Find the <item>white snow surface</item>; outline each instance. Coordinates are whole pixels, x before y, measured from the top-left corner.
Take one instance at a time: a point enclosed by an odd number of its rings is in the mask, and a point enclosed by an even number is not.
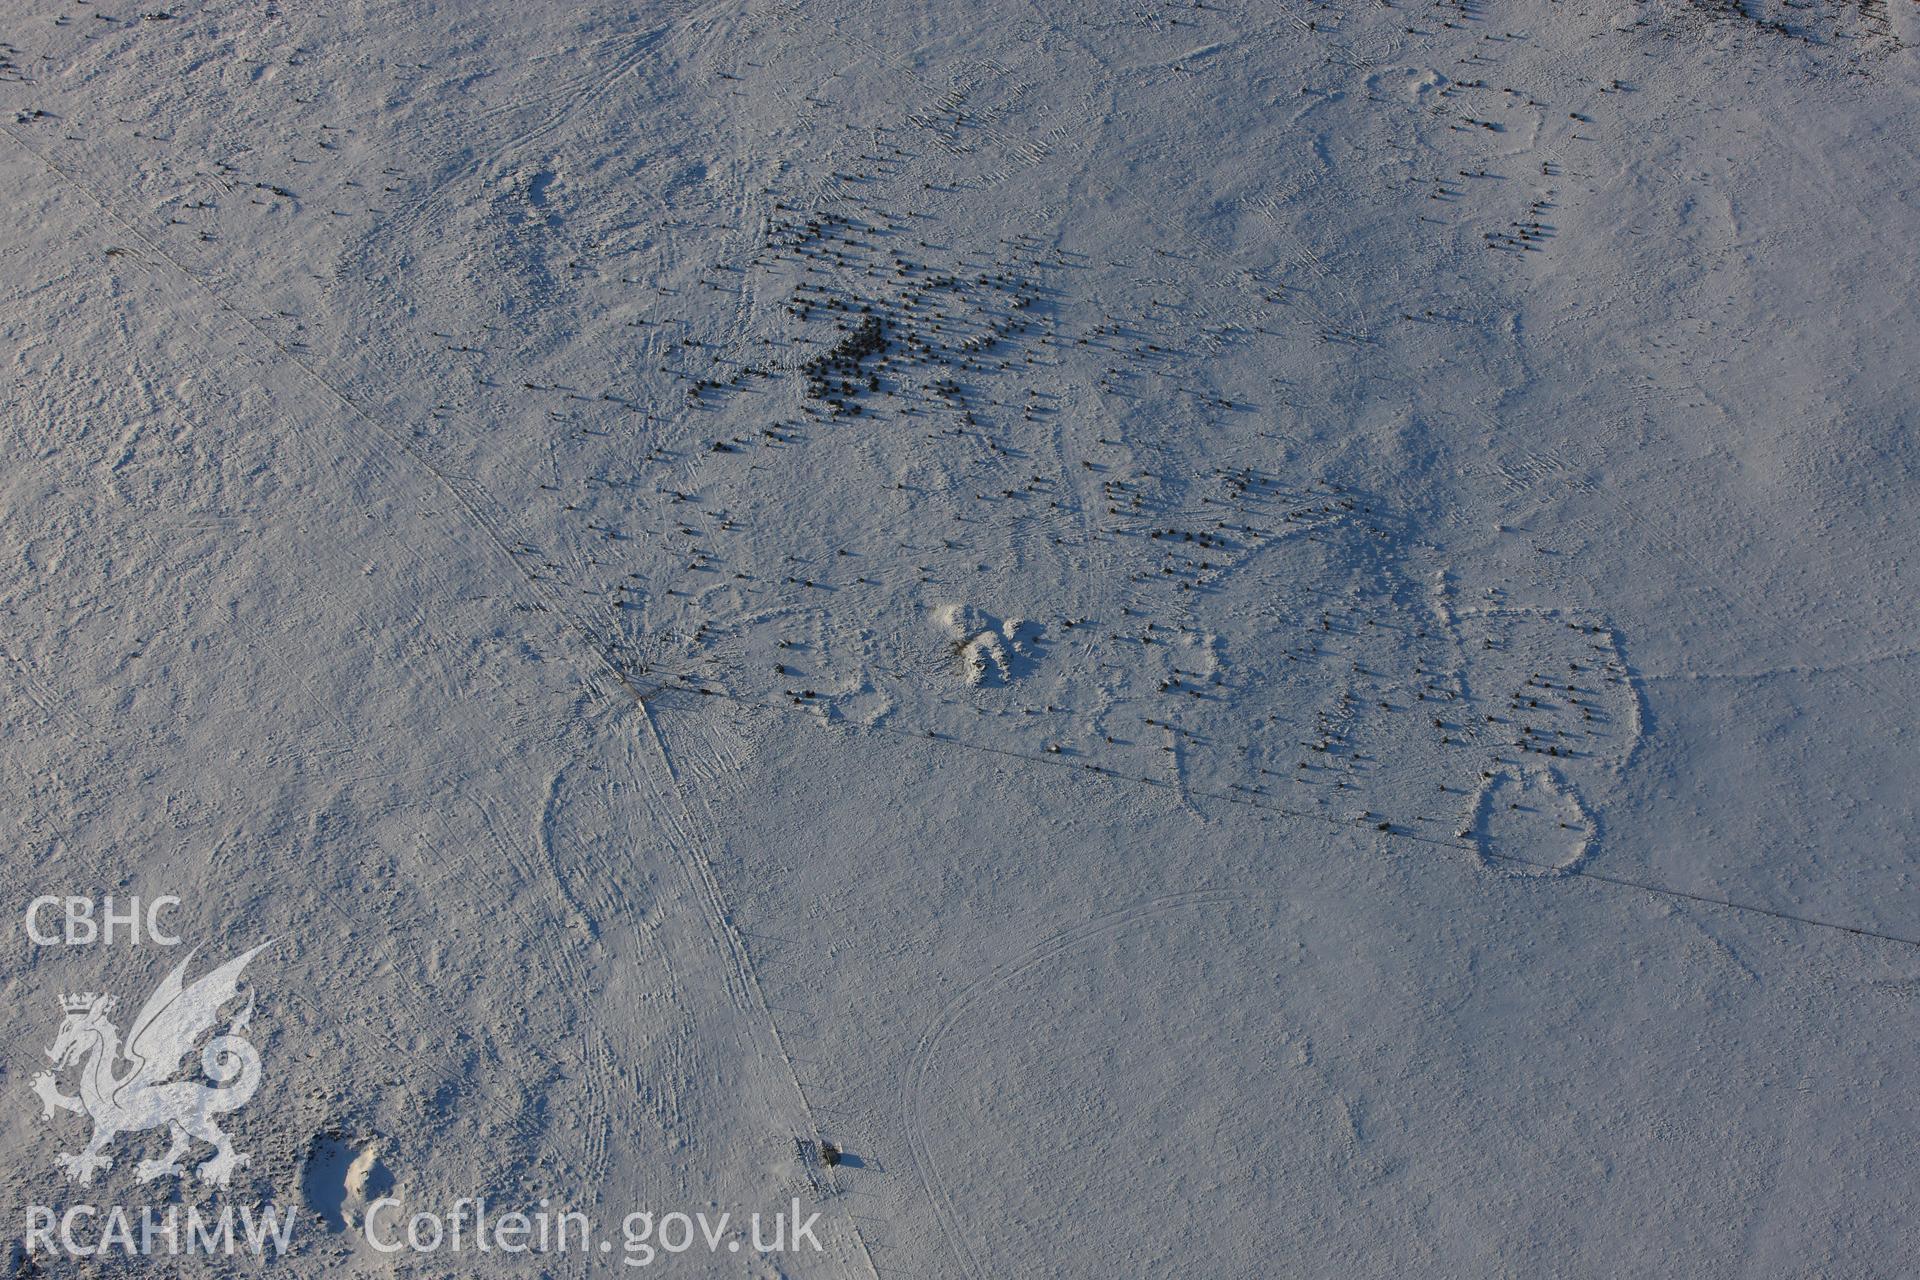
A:
[[[376,1255],[354,1222],[382,1186],[414,1204],[567,1202],[614,1221],[629,1208],[822,1211],[819,1253],[662,1258],[670,1275],[822,1277],[1892,1277],[1916,1275],[1920,989],[1916,430],[1920,425],[1920,5],[1913,0],[1274,0],[734,0],[669,4],[3,0],[0,15],[0,772],[11,919],[37,894],[182,895],[173,924],[206,966],[251,947],[265,1085],[231,1129],[255,1159],[224,1191],[182,1181],[182,1203],[280,1201],[312,1215],[281,1275],[624,1275],[618,1254],[475,1262]],[[37,948],[16,926],[0,969],[5,1213],[18,1252],[23,1206],[79,1200],[52,1160],[85,1139],[80,1118],[44,1119],[30,1089],[68,990],[113,990],[131,1008],[181,956],[154,948]],[[163,1138],[125,1135],[92,1201],[164,1202],[133,1170]]]

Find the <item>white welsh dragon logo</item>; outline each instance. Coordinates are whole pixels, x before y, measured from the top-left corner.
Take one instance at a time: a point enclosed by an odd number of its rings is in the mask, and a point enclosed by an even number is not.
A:
[[[162,1158],[140,1160],[135,1173],[142,1182],[186,1172],[180,1161],[196,1138],[216,1146],[215,1155],[197,1168],[200,1180],[227,1187],[233,1170],[249,1163],[252,1157],[234,1152],[230,1138],[215,1124],[215,1117],[243,1106],[254,1095],[262,1075],[259,1054],[241,1035],[253,1010],[252,992],[225,1032],[208,1041],[200,1053],[201,1066],[214,1085],[174,1078],[199,1037],[216,1024],[221,1007],[238,995],[239,976],[247,963],[270,943],[264,943],[199,978],[190,988],[182,985],[190,955],[161,982],[134,1020],[123,1051],[117,1029],[107,1017],[115,1004],[111,996],[89,994],[61,997],[66,1016],[48,1053],[56,1070],[37,1073],[32,1083],[50,1119],[56,1108],[89,1116],[95,1125],[92,1139],[80,1154],[59,1154],[55,1163],[82,1186],[113,1164],[104,1150],[118,1134],[166,1125],[172,1142]],[[61,1093],[54,1073],[81,1062],[78,1097]]]

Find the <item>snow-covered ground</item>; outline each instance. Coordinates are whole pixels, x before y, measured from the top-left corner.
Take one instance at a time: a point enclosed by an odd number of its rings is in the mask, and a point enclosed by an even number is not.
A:
[[[0,969],[5,1227],[29,1275],[100,1267],[29,1241],[35,1207],[283,1204],[302,1215],[281,1274],[622,1275],[627,1251],[456,1257],[374,1248],[367,1206],[570,1205],[611,1224],[630,1211],[819,1212],[819,1249],[660,1254],[670,1274],[817,1277],[1918,1276],[1920,965],[1915,462],[1920,348],[1920,5],[1913,0],[1456,0],[1243,5],[1204,0],[744,0],[640,5],[12,0],[0,7],[0,757],[12,938]],[[164,1132],[124,1132],[89,1186],[57,1167],[91,1125],[34,1097],[71,991],[113,992],[121,1031],[192,946],[187,980],[272,938],[246,971],[261,1092],[223,1123],[252,1160],[224,1187],[136,1175]],[[164,919],[183,946],[39,946],[27,910],[44,895],[183,900]],[[231,1261],[117,1257],[108,1273],[223,1274]]]

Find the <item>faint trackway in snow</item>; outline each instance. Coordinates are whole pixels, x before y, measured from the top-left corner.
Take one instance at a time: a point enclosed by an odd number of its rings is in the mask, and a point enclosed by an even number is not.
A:
[[[649,708],[640,703],[641,732],[658,763],[658,774],[664,776],[663,793],[670,795],[682,821],[683,839],[669,839],[681,856],[703,908],[702,912],[738,1000],[748,1002],[753,1017],[762,1020],[803,1120],[799,1128],[808,1135],[821,1132],[792,1055],[787,1048],[760,981],[750,953],[735,923],[717,872],[705,847],[713,843],[715,823],[703,788],[682,779]],[[871,1274],[877,1280],[879,1270],[850,1209],[843,1215],[846,1228]],[[822,1186],[810,1161],[802,1165],[808,1184],[823,1202],[830,1198],[831,1188]],[[697,814],[687,801],[689,791],[700,797],[701,811]]]
[[[372,416],[306,360],[302,359],[231,303],[216,288],[191,271],[82,180],[27,144],[14,130],[0,124],[0,132],[42,164],[194,288],[208,296],[224,314],[247,329],[338,406],[419,467],[443,488],[519,579],[539,598],[539,603],[562,619],[566,628],[593,653],[593,665],[638,701],[654,691],[640,689],[603,651],[590,630],[577,621],[560,598],[542,587],[537,579],[519,563],[512,550],[467,493],[460,478],[443,471],[409,441]],[[605,695],[607,690],[596,680],[590,680],[596,692]]]
[[[642,687],[608,657],[592,628],[575,618],[570,606],[522,566],[505,539],[465,489],[461,479],[442,470],[410,443],[374,418],[310,364],[229,303],[218,290],[184,266],[83,181],[25,142],[15,130],[0,124],[0,132],[56,175],[183,278],[297,369],[313,385],[436,479],[517,576],[593,655],[588,666],[615,682],[635,703],[643,704],[671,684]],[[1857,935],[1920,947],[1920,939],[1623,877],[1582,868],[1566,870],[1509,854],[1488,854],[1497,860],[1560,871],[1564,875]],[[1713,589],[1739,597],[1753,620],[1765,621],[1755,601],[1741,589],[1716,580],[1696,559],[1615,494],[1588,480],[1579,486],[1610,502],[1622,515],[1660,541],[1693,568]],[[1082,769],[1115,779],[1159,787],[1171,785],[1164,779],[1137,777],[1083,762],[1049,759],[939,736],[933,740],[1028,761]],[[1347,826],[1343,819],[1297,810],[1239,795],[1193,791],[1191,795]],[[1473,847],[1396,828],[1384,833],[1395,839],[1466,851]],[[926,739],[932,735],[877,726],[876,731]],[[1864,670],[1851,674],[1885,696]],[[603,696],[609,691],[590,674],[588,683]],[[705,692],[726,696],[721,689],[706,688]],[[683,679],[694,679],[677,673],[660,672]]]
[[[1846,673],[1864,667],[1908,660],[1920,655],[1920,648],[1907,648],[1873,654],[1863,655],[1847,661],[1829,664],[1795,664],[1744,671],[1701,671],[1685,670],[1657,673],[1639,672],[1638,677],[1644,681],[1730,681],[1759,680],[1785,675],[1815,676]]]
[[[69,183],[187,280],[207,293],[361,422],[373,428],[443,485],[538,596],[594,653],[593,667],[608,673],[634,699],[692,831],[712,828],[695,820],[685,792],[695,782],[682,783],[646,703],[662,687],[641,688],[607,657],[592,629],[576,620],[568,607],[522,568],[495,525],[474,502],[465,482],[440,470],[416,448],[368,416],[359,406],[311,365],[277,341],[225,301],[211,285],[188,270],[71,175],[28,146],[12,131],[0,127],[12,140]],[[1085,940],[1158,914],[1258,896],[1219,891],[1174,896],[1126,909],[1063,929],[971,985],[941,1012],[922,1038],[906,1101],[908,1139],[918,1170],[957,1260],[976,1275],[982,1272],[926,1146],[922,1117],[926,1079],[941,1040],[977,999],[1025,970]],[[690,872],[704,886],[701,896],[717,944],[732,957],[736,979],[765,1015],[776,1049],[791,1075],[803,1108],[806,1098],[753,972],[752,960],[730,919],[709,854],[695,843],[682,850]],[[1181,793],[1252,807],[1292,818],[1310,818],[1353,830],[1353,823],[1327,814],[1296,810],[1244,795],[1187,791],[1183,785],[1156,778],[1129,775],[1091,763],[1038,756],[921,731],[869,726],[896,736],[929,740],[1033,764],[1082,769],[1114,780],[1162,788],[1172,786]],[[458,177],[504,158],[553,131],[576,106],[597,97],[640,62],[664,32],[647,33],[607,71],[582,76],[575,92],[565,94],[558,110],[536,127],[508,141],[489,158],[477,161]],[[1852,926],[1576,868],[1563,874],[1645,892],[1916,946],[1920,941]],[[1687,561],[1710,589],[1740,594],[1740,588],[1722,583],[1685,550],[1612,495],[1606,495],[1626,516]],[[1785,668],[1753,673],[1679,673],[1641,678],[1671,680],[1756,678],[1804,669]],[[1475,848],[1397,828],[1381,834],[1393,839],[1470,852]],[[445,197],[453,178],[404,212],[401,220],[418,220],[432,205]],[[1910,651],[1827,668],[1805,668],[1807,673],[1833,671],[1912,656]],[[1547,866],[1525,858],[1478,850],[1484,857],[1536,867]],[[1750,619],[1764,626],[1768,619],[1751,597],[1742,595]],[[1224,255],[1188,238],[1171,238],[1218,260]],[[703,686],[699,691],[729,698],[732,696]],[[781,703],[766,703],[788,713],[793,710]],[[1877,684],[1864,678],[1878,693]]]
[[[1920,938],[1830,919],[1814,917],[1764,905],[1602,872],[1583,866],[1571,867],[1499,852],[1445,838],[1424,835],[1392,823],[1387,831],[1374,831],[1383,839],[1466,853],[1492,861],[1541,870],[1562,878],[1586,880],[1675,900],[1681,900],[1920,949]],[[1369,824],[1324,813],[1295,809],[1247,795],[1183,787],[1165,778],[1124,772],[1107,766],[1050,755],[1033,754],[957,738],[951,734],[875,725],[856,726],[858,730],[989,754],[1033,765],[1072,770],[1114,782],[1171,790],[1184,796],[1233,804],[1296,819],[1310,820],[1356,832],[1370,829]],[[691,683],[683,686],[661,685],[655,692],[676,690],[718,698],[745,706],[817,719],[816,711],[797,711],[783,700],[761,700],[739,697],[705,682],[706,678],[671,673]]]
[[[531,144],[557,131],[583,104],[603,102],[615,84],[637,68],[675,28],[733,7],[727,0],[720,0],[692,9],[646,31],[607,37],[581,55],[584,62],[600,49],[617,44],[627,46],[611,65],[598,71],[591,67],[562,82],[553,93],[492,108],[485,114],[502,115],[523,108],[558,101],[535,125],[507,138],[486,156],[471,159],[431,188],[392,212],[380,231],[381,239],[392,240],[397,230],[416,224],[437,206],[445,202],[454,183],[497,167]]]
[[[1701,589],[1719,598],[1728,614],[1739,617],[1747,627],[1790,643],[1795,639],[1787,630],[1778,612],[1727,573],[1714,571],[1677,538],[1663,529],[1613,488],[1575,473],[1568,463],[1553,453],[1535,456],[1533,466],[1508,473],[1509,481],[1526,489],[1538,489],[1549,483],[1570,487],[1599,499],[1688,569]],[[1822,673],[1831,672],[1874,696],[1880,706],[1901,706],[1901,699],[1878,679],[1873,668],[1905,653],[1889,655],[1872,655],[1821,669]],[[1492,414],[1477,410],[1470,417],[1488,431],[1499,430]],[[1686,674],[1678,673],[1658,679],[1686,679]]]
[[[639,709],[671,791],[678,795],[684,811],[685,797],[672,763],[647,711],[646,701],[663,686],[643,690],[606,656],[589,631],[583,627],[522,568],[506,543],[453,477],[442,471],[408,442],[378,422],[318,372],[227,302],[216,289],[187,269],[80,180],[22,141],[13,131],[0,124],[0,132],[40,162],[188,282],[211,297],[221,311],[233,317],[291,364],[346,412],[396,447],[441,485],[516,574],[525,581],[593,655],[585,673],[590,690],[605,698],[610,693],[594,676],[597,671],[611,676]],[[702,889],[700,896],[709,928],[736,964],[736,985],[752,999],[757,1014],[771,1030],[777,1055],[784,1064],[801,1107],[808,1113],[808,1131],[817,1131],[791,1056],[785,1049],[753,969],[751,959],[725,908],[716,873],[704,849],[688,845],[683,850]],[[846,1225],[873,1275],[879,1274],[857,1224],[848,1213]],[[700,830],[689,809],[686,813],[689,829]]]
[[[1278,901],[1275,895],[1233,890],[1202,890],[1158,898],[1071,925],[1042,939],[1020,955],[983,974],[958,993],[931,1020],[918,1041],[908,1075],[903,1103],[902,1122],[916,1171],[937,1214],[953,1255],[964,1271],[979,1277],[990,1273],[973,1254],[968,1235],[942,1179],[927,1142],[925,1117],[927,1080],[939,1046],[950,1031],[978,999],[1022,973],[1080,943],[1172,911],[1252,901]]]

